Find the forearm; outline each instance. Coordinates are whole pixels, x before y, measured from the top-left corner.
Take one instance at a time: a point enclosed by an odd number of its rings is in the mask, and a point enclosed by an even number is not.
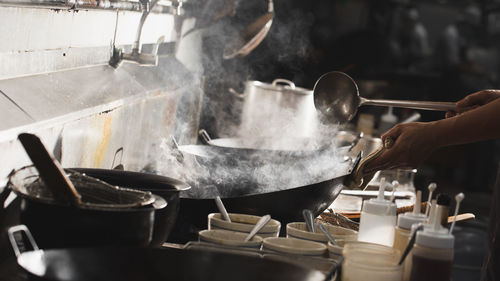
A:
[[[436,146],[440,147],[445,146],[463,144],[493,139],[500,139],[500,98],[487,104],[454,117],[437,121],[431,123],[429,133],[434,134],[436,138]]]

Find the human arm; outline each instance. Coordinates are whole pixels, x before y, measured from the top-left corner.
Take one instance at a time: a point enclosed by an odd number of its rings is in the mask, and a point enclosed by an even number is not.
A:
[[[389,137],[394,140],[394,144],[390,149],[386,149],[381,155],[368,163],[367,164],[364,171],[367,173],[379,170],[402,168],[416,168],[435,150],[441,147],[469,143],[491,139],[500,138],[500,98],[496,98],[491,100],[483,105],[479,105],[475,108],[464,112],[460,114],[446,119],[430,122],[424,122],[401,124],[396,126],[382,136],[382,141]],[[458,103],[457,106],[461,105],[469,108],[475,98],[473,93],[470,98],[466,98]],[[484,94],[475,94],[484,98]]]

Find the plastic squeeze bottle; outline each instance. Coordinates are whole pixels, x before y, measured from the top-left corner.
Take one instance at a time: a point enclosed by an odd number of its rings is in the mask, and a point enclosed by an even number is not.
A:
[[[358,241],[369,242],[388,246],[392,248],[394,241],[394,237],[396,222],[396,210],[397,212],[396,204],[384,198],[384,194],[386,183],[383,177],[380,182],[378,197],[370,200],[364,200],[360,220],[360,224],[358,236]]]
[[[410,281],[449,281],[451,276],[451,271],[454,252],[454,237],[447,228],[441,226],[441,219],[443,208],[434,207],[431,213],[429,224],[425,225],[423,231],[417,232],[415,245],[412,250],[412,264],[410,276]]]
[[[398,216],[397,225],[395,229],[394,243],[393,247],[403,253],[410,239],[411,235],[411,229],[412,225],[420,223],[424,223],[427,219],[426,215],[421,212],[421,198],[422,194],[421,191],[417,191],[416,196],[415,204],[412,212],[403,213]],[[405,259],[403,266],[403,281],[409,280],[410,273],[411,267],[411,258],[410,256]]]

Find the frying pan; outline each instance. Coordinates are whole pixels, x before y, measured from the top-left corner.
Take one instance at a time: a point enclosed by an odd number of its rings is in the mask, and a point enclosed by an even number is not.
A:
[[[57,281],[61,280],[84,281],[150,281],[164,280],[219,281],[233,280],[246,281],[265,280],[282,281],[316,281],[325,280],[327,276],[322,272],[285,262],[272,259],[265,259],[253,256],[232,254],[212,251],[190,250],[167,248],[100,248],[39,250],[37,246],[33,243],[33,250],[21,253],[17,245],[18,239],[13,235],[22,231],[29,233],[23,225],[9,228],[9,237],[16,253],[18,265],[28,274],[30,280],[46,280]],[[25,234],[30,240],[34,242],[30,234]]]

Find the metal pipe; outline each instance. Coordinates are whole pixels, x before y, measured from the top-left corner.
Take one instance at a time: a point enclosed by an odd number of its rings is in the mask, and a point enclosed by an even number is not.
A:
[[[102,0],[98,1],[92,0],[0,0],[0,6],[9,6],[33,8],[60,9],[76,10],[83,9],[113,10],[132,11],[142,12],[142,5],[140,2],[118,1],[114,1]],[[161,3],[157,3],[154,7],[151,4],[151,12],[156,13],[160,13],[178,15],[179,13],[183,14],[184,12],[181,2],[173,1],[162,1]]]

